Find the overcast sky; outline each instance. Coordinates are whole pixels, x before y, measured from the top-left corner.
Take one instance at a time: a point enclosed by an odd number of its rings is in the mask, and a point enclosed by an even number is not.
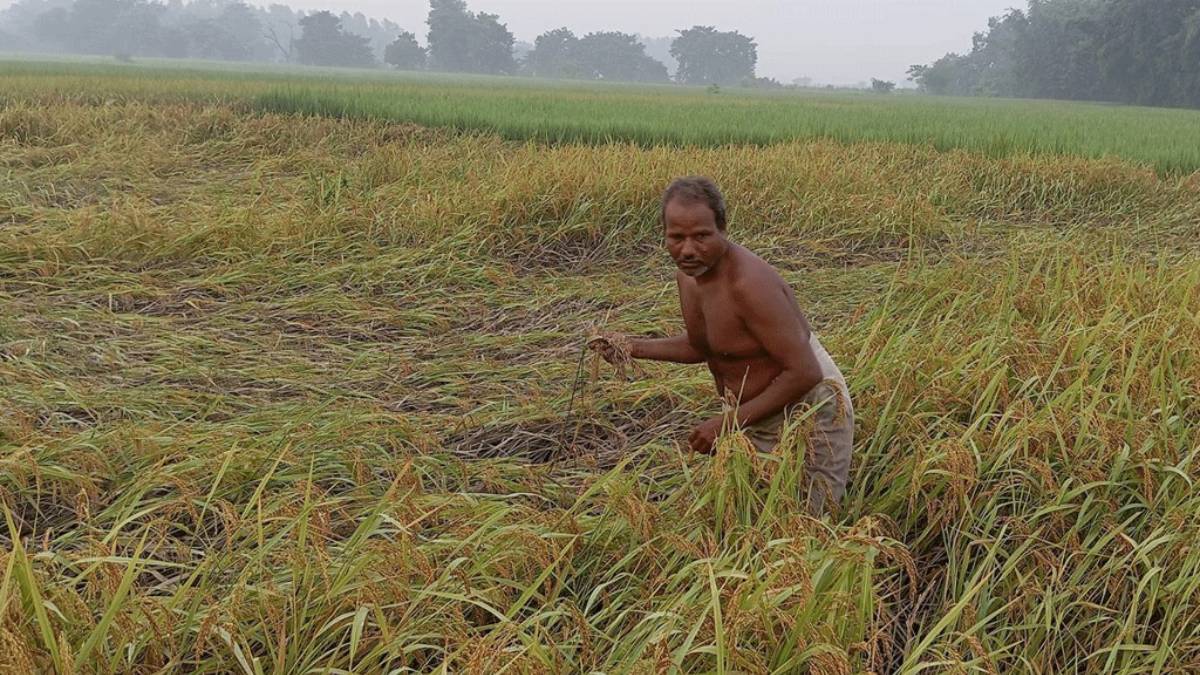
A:
[[[759,47],[759,74],[787,82],[798,76],[809,76],[823,83],[849,84],[875,77],[903,82],[908,65],[928,62],[949,51],[968,51],[972,33],[986,27],[986,19],[1012,6],[1025,6],[1024,0],[466,0],[471,10],[498,14],[518,40],[532,42],[539,33],[565,25],[580,35],[594,30],[617,30],[651,36],[674,35],[675,30],[696,25],[714,25],[723,30],[735,29],[756,39]],[[356,11],[372,16],[389,18],[424,38],[428,3],[423,0],[281,0],[294,7]],[[250,0],[264,5],[270,0]]]

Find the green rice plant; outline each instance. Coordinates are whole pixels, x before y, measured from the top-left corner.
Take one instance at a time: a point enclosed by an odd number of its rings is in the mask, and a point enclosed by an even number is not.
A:
[[[162,62],[133,66],[70,61],[32,62],[0,61],[4,103],[28,100],[65,100],[103,104],[128,101],[228,103],[253,111],[382,120],[469,131],[487,131],[508,139],[556,143],[632,143],[642,146],[718,147],[730,144],[764,145],[799,140],[908,143],[944,150],[963,149],[994,158],[1058,155],[1129,160],[1149,166],[1164,174],[1183,175],[1200,170],[1200,112],[1084,103],[897,95],[888,97],[859,93],[733,91],[716,98],[695,87],[542,81],[529,78],[435,75],[317,69],[225,66],[210,63]],[[31,133],[24,126],[14,126],[14,133]]]

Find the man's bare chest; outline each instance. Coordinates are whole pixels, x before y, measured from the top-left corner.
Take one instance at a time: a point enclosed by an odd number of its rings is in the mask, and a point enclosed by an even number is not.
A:
[[[738,359],[755,357],[763,354],[763,347],[747,327],[733,299],[727,293],[711,293],[697,296],[692,304],[692,311],[684,313],[689,337],[694,346],[713,358],[726,359]]]

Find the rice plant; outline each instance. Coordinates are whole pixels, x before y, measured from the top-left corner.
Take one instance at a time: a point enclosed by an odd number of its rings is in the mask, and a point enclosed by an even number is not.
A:
[[[147,79],[146,93],[99,100],[100,81],[47,79],[6,89],[0,134],[0,669],[17,672],[610,672],[1191,672],[1200,666],[1200,464],[1200,185],[1194,175],[1159,173],[1141,163],[1052,155],[1007,156],[905,143],[783,140],[764,145],[538,142],[361,116],[299,116],[244,108],[237,97],[197,100]],[[849,494],[838,518],[809,519],[798,505],[804,447],[799,434],[779,454],[756,454],[735,434],[710,459],[682,451],[689,425],[717,406],[703,371],[653,365],[631,382],[585,358],[577,389],[581,344],[594,329],[661,334],[679,327],[668,261],[658,249],[657,193],[673,175],[710,173],[728,193],[732,234],[782,269],[849,380],[860,422]]]
[[[965,150],[998,158],[1044,154],[1123,159],[1151,166],[1160,173],[1177,175],[1200,171],[1200,112],[1087,103],[824,92],[765,92],[733,88],[714,95],[701,88],[535,80],[531,78],[435,75],[319,69],[217,66],[205,63],[170,65],[166,62],[119,66],[97,63],[0,61],[0,76],[5,84],[0,100],[58,97],[95,103],[128,100],[231,102],[255,111],[376,119],[494,133],[508,139],[560,143],[632,142],[648,148],[660,145],[716,147],[728,144],[764,145],[797,140],[821,139],[842,142],[895,142]]]

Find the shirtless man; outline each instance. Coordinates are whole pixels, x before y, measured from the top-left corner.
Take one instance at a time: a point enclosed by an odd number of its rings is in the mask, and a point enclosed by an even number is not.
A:
[[[836,509],[846,489],[853,438],[853,411],[843,375],[813,333],[790,288],[774,268],[747,249],[727,239],[725,201],[715,184],[705,177],[688,177],[673,181],[662,197],[661,217],[667,249],[678,268],[675,274],[686,331],[682,335],[656,339],[629,339],[632,358],[691,364],[706,363],[714,378],[719,395],[736,402],[736,406],[699,424],[690,434],[689,447],[695,452],[711,452],[721,431],[738,425],[761,452],[770,452],[778,445],[787,414],[800,403],[815,407],[813,431],[807,440],[807,463],[809,511],[815,514]],[[591,345],[611,362],[615,353],[612,344],[602,338]]]

